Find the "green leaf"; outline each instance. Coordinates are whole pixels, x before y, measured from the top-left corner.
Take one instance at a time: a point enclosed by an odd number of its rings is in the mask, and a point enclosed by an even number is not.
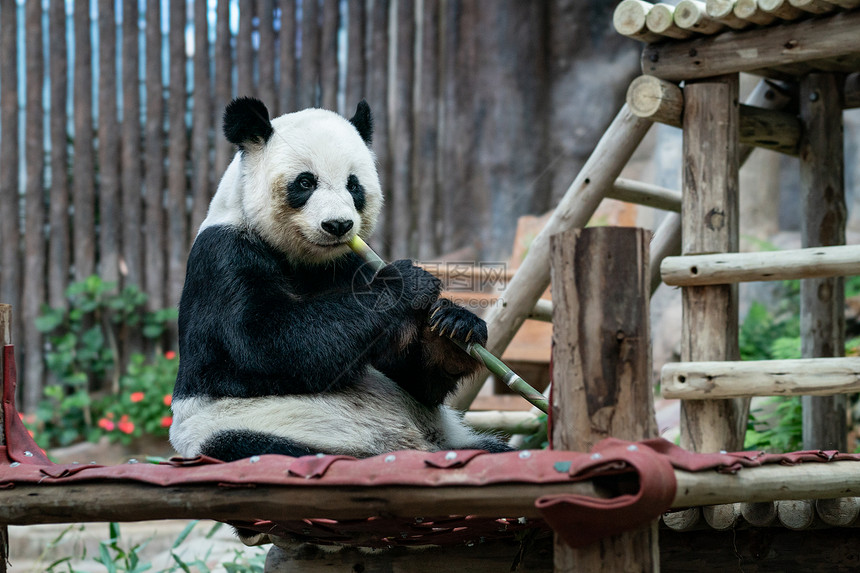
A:
[[[176,548],[184,541],[194,528],[199,522],[199,520],[193,520],[184,528],[173,544],[171,548]]]

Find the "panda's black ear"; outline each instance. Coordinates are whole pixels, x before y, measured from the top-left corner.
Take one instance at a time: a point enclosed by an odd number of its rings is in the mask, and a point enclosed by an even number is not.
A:
[[[230,102],[226,107],[223,117],[223,130],[227,140],[243,149],[249,144],[267,142],[273,132],[267,108],[263,102],[255,98],[249,97],[239,97]]]
[[[369,146],[372,142],[373,124],[373,120],[370,108],[366,100],[362,99],[358,105],[355,113],[349,121],[353,124],[366,144]]]

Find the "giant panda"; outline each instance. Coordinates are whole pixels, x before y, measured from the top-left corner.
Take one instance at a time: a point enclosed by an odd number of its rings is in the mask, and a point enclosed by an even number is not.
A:
[[[510,449],[498,438],[473,431],[443,402],[462,378],[475,372],[479,363],[455,346],[453,340],[486,343],[486,324],[471,312],[439,297],[441,281],[405,259],[388,265],[375,275],[347,245],[352,236],[370,237],[384,201],[372,151],[372,117],[368,104],[362,100],[351,120],[323,109],[308,109],[271,119],[264,103],[245,97],[231,101],[223,115],[224,136],[239,149],[223,176],[190,251],[179,309],[179,367],[172,403],[171,445],[184,457],[204,455],[227,461],[263,454],[298,456],[322,453],[366,457],[397,450],[483,449],[494,453]]]

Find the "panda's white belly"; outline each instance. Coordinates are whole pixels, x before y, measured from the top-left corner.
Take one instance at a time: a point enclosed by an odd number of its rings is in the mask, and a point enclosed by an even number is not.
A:
[[[201,446],[209,436],[227,430],[245,430],[276,435],[324,452],[364,457],[404,449],[434,450],[461,447],[475,434],[464,426],[456,414],[444,406],[434,409],[421,406],[395,383],[377,371],[370,368],[368,375],[356,385],[343,391],[311,395],[296,395],[238,399],[234,398],[215,399],[204,397],[178,399],[173,401],[173,423],[170,430],[170,442],[180,455],[187,457],[199,455]]]

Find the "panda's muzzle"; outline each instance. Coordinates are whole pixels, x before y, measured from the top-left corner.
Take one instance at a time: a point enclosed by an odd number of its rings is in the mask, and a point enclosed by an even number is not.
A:
[[[348,219],[332,219],[321,222],[322,229],[331,235],[340,238],[350,231],[353,227],[353,221]]]

